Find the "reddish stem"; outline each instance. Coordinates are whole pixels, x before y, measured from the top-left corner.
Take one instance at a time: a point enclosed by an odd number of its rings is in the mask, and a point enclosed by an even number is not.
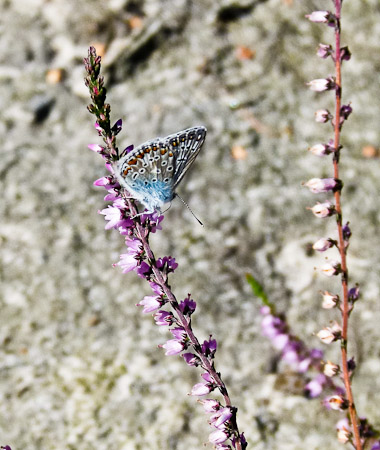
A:
[[[206,356],[202,353],[201,345],[194,334],[188,321],[180,309],[178,301],[168,285],[161,271],[154,265],[155,258],[150,246],[144,229],[141,224],[136,221],[136,226],[138,237],[142,243],[144,250],[149,262],[153,264],[151,265],[155,279],[155,282],[160,286],[167,297],[172,307],[175,311],[179,322],[186,332],[194,351],[202,362],[202,367],[211,375],[224,399],[226,406],[233,407],[226,387],[220,375],[215,369],[213,365]],[[235,438],[236,450],[242,450],[241,440],[236,419],[236,414],[234,414],[231,419],[231,424]],[[134,204],[129,198],[125,198],[131,213],[132,217],[137,215],[138,212]],[[236,411],[236,407],[232,409]]]
[[[338,246],[341,259],[342,281],[342,296],[343,300],[342,315],[342,328],[341,351],[343,377],[347,398],[349,404],[348,409],[352,425],[354,440],[354,446],[356,450],[362,450],[362,444],[360,439],[360,435],[356,410],[351,385],[351,383],[347,360],[348,325],[349,313],[348,290],[348,272],[346,258],[346,248],[343,235],[342,220],[341,197],[341,191],[337,190],[334,194],[337,217],[338,239]],[[334,178],[339,179],[340,127],[340,116],[342,92],[341,79],[340,35],[340,17],[342,0],[335,0],[336,27],[335,28],[335,73],[336,81],[334,139],[334,147],[336,150],[333,161],[334,169]]]

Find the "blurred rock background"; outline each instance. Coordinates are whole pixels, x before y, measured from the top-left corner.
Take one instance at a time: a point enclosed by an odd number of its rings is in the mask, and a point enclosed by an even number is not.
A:
[[[332,106],[332,94],[317,95],[307,90],[304,82],[333,73],[332,62],[319,60],[315,54],[319,42],[332,43],[332,29],[305,21],[304,15],[314,10],[332,8],[332,2],[284,0],[82,0],[0,0],[0,165],[2,198],[0,205],[1,322],[0,333],[0,445],[11,444],[12,450],[37,449],[177,450],[202,449],[210,431],[202,407],[187,394],[201,373],[186,366],[179,357],[168,357],[156,346],[170,337],[134,306],[149,290],[143,281],[112,267],[125,247],[119,233],[104,230],[104,219],[96,213],[104,207],[104,190],[93,187],[92,181],[106,174],[101,158],[87,149],[87,143],[100,143],[85,105],[90,101],[84,83],[83,58],[92,44],[104,55],[104,73],[114,121],[122,117],[124,126],[118,142],[121,148],[203,123],[208,129],[206,144],[179,191],[206,226],[202,229],[180,202],[175,200],[152,244],[158,256],[170,254],[181,264],[171,282],[179,299],[191,292],[198,305],[193,327],[201,340],[212,334],[220,342],[216,362],[239,409],[238,421],[252,449],[338,449],[334,426],[340,415],[325,411],[318,400],[306,401],[289,371],[270,368],[276,353],[260,332],[259,304],[245,281],[245,272],[253,273],[280,310],[286,311],[296,333],[311,346],[322,346],[313,335],[334,317],[320,308],[319,289],[339,290],[338,280],[327,281],[313,269],[325,260],[307,251],[308,245],[322,236],[335,237],[334,220],[318,221],[305,209],[326,196],[313,196],[300,185],[309,178],[331,176],[331,163],[308,154],[307,147],[330,138],[329,127],[314,123],[314,110]],[[350,62],[344,64],[344,101],[351,101],[355,112],[344,127],[342,165],[344,217],[350,221],[353,233],[349,259],[351,281],[361,283],[363,296],[352,317],[350,344],[359,366],[354,383],[358,412],[379,426],[380,412],[379,274],[380,264],[379,211],[380,163],[378,158],[380,102],[380,7],[377,0],[346,1],[343,10],[343,42],[354,53]],[[325,349],[330,360],[338,361],[338,345]]]

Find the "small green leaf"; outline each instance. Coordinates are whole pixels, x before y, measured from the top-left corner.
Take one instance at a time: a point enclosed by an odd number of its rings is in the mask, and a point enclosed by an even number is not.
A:
[[[246,278],[251,287],[254,294],[257,297],[262,301],[263,305],[270,307],[272,311],[274,309],[274,305],[271,303],[266,295],[262,286],[252,275],[247,273]]]

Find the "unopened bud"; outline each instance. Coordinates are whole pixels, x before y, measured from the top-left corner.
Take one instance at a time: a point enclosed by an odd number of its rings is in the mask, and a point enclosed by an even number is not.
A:
[[[325,402],[327,406],[334,410],[343,410],[347,409],[348,405],[348,401],[341,396],[337,395],[333,395],[325,399]]]
[[[340,366],[329,361],[324,365],[323,373],[328,377],[332,377],[336,375],[340,372]]]
[[[341,271],[341,266],[339,262],[334,260],[330,260],[320,267],[320,271],[326,276],[330,277],[338,275]]]
[[[315,118],[316,122],[322,123],[326,123],[328,121],[332,118],[332,116],[328,110],[324,109],[320,109],[315,112]]]
[[[348,419],[344,418],[337,423],[336,427],[337,431],[337,435],[338,441],[342,443],[346,443],[351,439],[352,435],[351,430]]]
[[[315,216],[319,218],[325,218],[330,216],[334,214],[335,212],[335,206],[330,202],[329,201],[322,203],[318,203],[311,208],[310,209]]]
[[[333,54],[333,49],[331,45],[321,44],[320,43],[318,48],[317,55],[317,56],[321,58],[325,59]]]
[[[339,297],[338,295],[334,295],[330,293],[327,291],[326,291],[322,293],[323,299],[322,304],[322,308],[326,309],[330,309],[335,308],[339,301]]]
[[[322,92],[328,90],[330,90],[335,88],[335,80],[333,77],[329,77],[325,79],[316,79],[309,81],[311,82],[306,83],[310,88],[313,91],[318,92]]]
[[[331,146],[327,144],[317,144],[309,148],[309,151],[316,156],[322,156],[327,155],[335,151],[334,147]]]
[[[340,55],[341,61],[346,60],[348,61],[351,57],[351,53],[347,46],[346,46],[340,49]]]
[[[332,247],[335,243],[336,242],[331,239],[329,239],[321,238],[313,244],[312,248],[317,251],[323,252],[327,250]]]
[[[328,11],[314,11],[310,14],[305,16],[312,22],[317,23],[326,23],[330,24],[331,23],[335,23],[336,18],[335,15]]]
[[[326,344],[330,344],[335,341],[341,338],[341,334],[342,330],[339,324],[335,322],[333,326],[331,327],[326,327],[318,332],[317,335],[320,340],[324,343]]]

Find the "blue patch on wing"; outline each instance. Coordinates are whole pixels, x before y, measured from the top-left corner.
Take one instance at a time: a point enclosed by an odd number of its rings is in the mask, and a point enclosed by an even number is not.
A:
[[[172,183],[165,182],[160,180],[155,181],[140,179],[134,181],[132,188],[135,193],[139,198],[142,203],[151,211],[158,209],[166,203],[171,201],[173,199],[174,195]]]

